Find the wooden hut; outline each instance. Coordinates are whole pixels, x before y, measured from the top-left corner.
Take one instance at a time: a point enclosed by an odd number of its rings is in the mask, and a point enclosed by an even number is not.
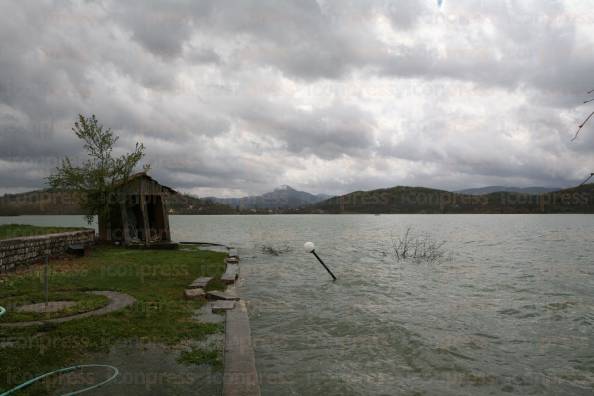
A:
[[[130,176],[126,181],[117,186],[110,208],[110,216],[106,224],[99,224],[99,231],[101,238],[109,241],[122,243],[127,245],[154,246],[160,246],[164,247],[172,245],[170,232],[166,198],[170,194],[177,194],[174,190],[169,187],[160,184],[145,172],[141,172]]]

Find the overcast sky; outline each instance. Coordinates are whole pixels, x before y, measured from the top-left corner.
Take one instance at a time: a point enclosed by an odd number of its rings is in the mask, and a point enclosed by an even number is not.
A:
[[[351,0],[332,1],[296,0],[80,1],[0,0],[0,193],[24,191],[44,186],[44,178],[64,155],[81,158],[82,148],[70,129],[78,113],[96,114],[100,121],[120,135],[119,150],[132,150],[135,141],[144,141],[153,176],[166,185],[199,195],[236,196],[264,192],[284,183],[310,192],[335,194],[398,185],[419,185],[448,189],[490,185],[541,186],[569,186],[594,171],[594,122],[573,142],[569,142],[578,125],[594,106],[581,104],[594,86],[594,8],[591,1],[531,0],[443,0],[405,0],[383,1]]]

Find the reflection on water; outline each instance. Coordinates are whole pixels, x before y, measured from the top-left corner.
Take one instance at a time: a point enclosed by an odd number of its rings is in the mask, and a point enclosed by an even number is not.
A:
[[[171,223],[174,239],[224,243],[239,247],[242,260],[241,293],[248,299],[258,367],[265,395],[411,395],[574,394],[592,395],[594,383],[594,215],[308,215],[280,216],[172,216]],[[390,250],[392,237],[401,234],[409,226],[446,242],[453,259],[437,264],[395,262]],[[310,239],[316,243],[317,250],[339,279],[333,283],[323,268],[301,246]]]

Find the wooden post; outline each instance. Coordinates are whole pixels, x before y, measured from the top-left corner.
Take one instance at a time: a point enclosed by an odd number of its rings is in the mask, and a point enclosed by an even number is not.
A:
[[[161,195],[161,205],[163,212],[163,227],[165,230],[165,239],[167,242],[171,242],[171,231],[169,228],[169,213],[167,207],[167,203],[164,201],[167,199],[167,195]]]
[[[49,257],[47,254],[44,259],[44,287],[45,307],[46,312],[47,314],[47,310],[49,298],[48,274]]]
[[[124,244],[129,244],[130,239],[128,222],[127,211],[127,200],[123,200],[120,204],[121,213],[122,227],[122,235],[124,240]]]
[[[161,200],[161,208],[163,216],[163,229],[164,233],[165,241],[170,242],[171,240],[169,221],[168,217],[167,206],[165,201],[166,199],[166,195],[162,195],[160,196]]]
[[[106,219],[105,219],[100,216],[98,216],[98,224],[99,236],[99,240],[104,241],[110,240],[108,238],[107,230],[108,228],[108,223]]]
[[[144,232],[144,239],[145,245],[148,245],[150,236],[148,216],[147,209],[146,201],[144,193],[142,187],[141,187],[140,191],[140,206],[142,217],[143,226]],[[143,181],[141,179],[141,186],[142,186]]]

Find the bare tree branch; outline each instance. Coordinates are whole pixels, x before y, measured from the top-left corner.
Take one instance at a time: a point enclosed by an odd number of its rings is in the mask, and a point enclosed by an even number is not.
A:
[[[589,177],[580,184],[580,186],[582,186],[588,182],[593,176],[594,178],[594,173],[591,173]]]
[[[584,121],[580,126],[579,124],[578,131],[577,129],[575,136],[570,140],[572,141],[576,140],[581,130],[594,114],[594,110]]]

